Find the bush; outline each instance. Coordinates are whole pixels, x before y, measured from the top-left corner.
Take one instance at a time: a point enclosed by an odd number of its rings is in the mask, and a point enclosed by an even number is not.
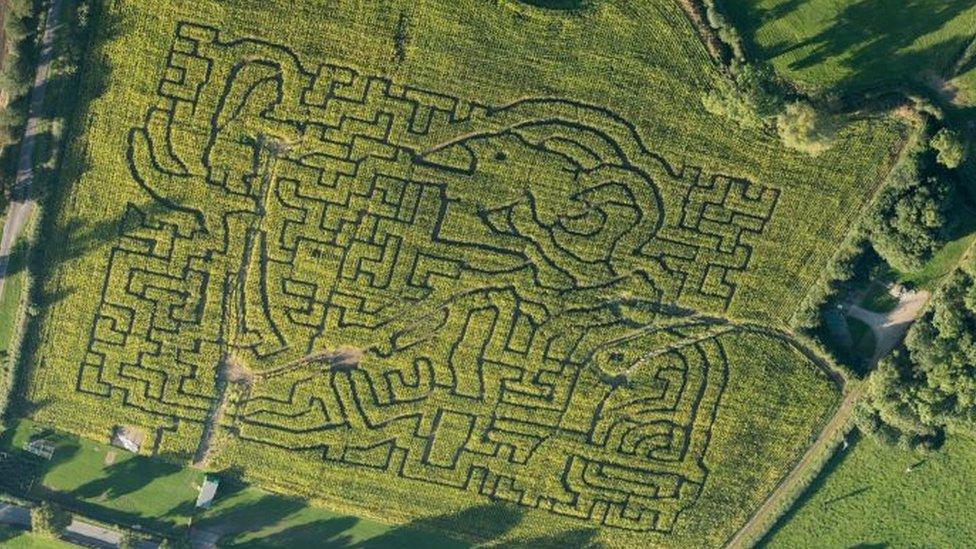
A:
[[[31,530],[41,536],[52,538],[60,538],[72,521],[71,514],[57,506],[49,502],[43,502],[38,506],[31,509]]]
[[[799,101],[788,104],[783,112],[777,116],[776,123],[777,130],[784,144],[788,147],[813,155],[817,155],[828,149],[833,144],[835,128],[832,123],[809,103],[805,101]]]
[[[708,92],[702,99],[702,103],[707,112],[729,119],[746,128],[758,129],[763,127],[763,121],[758,115],[754,106],[747,102],[746,98],[733,86],[723,82],[716,88]]]
[[[930,141],[930,145],[937,153],[937,159],[940,164],[950,169],[955,169],[964,161],[966,154],[966,144],[960,135],[956,132],[947,128],[941,128]]]
[[[702,102],[707,111],[713,114],[727,118],[746,128],[759,129],[772,126],[772,119],[783,109],[782,91],[774,74],[768,66],[737,62],[732,64],[732,81],[721,81],[719,85],[704,96]]]
[[[944,174],[934,175],[925,175],[929,170],[925,144],[921,143],[897,164],[890,174],[883,190],[865,221],[874,248],[890,265],[901,271],[917,271],[945,241],[950,198],[953,189]]]

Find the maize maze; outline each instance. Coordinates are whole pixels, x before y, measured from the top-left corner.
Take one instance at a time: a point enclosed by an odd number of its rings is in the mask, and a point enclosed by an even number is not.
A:
[[[157,436],[209,422],[239,441],[315,455],[342,468],[372,470],[622,529],[669,533],[681,512],[694,504],[709,478],[708,445],[733,362],[725,346],[751,329],[718,319],[735,294],[737,276],[749,268],[753,243],[776,212],[780,190],[737,177],[669,163],[645,144],[634,126],[607,108],[561,99],[534,96],[496,107],[412,87],[335,64],[309,65],[286,46],[255,39],[226,38],[216,27],[180,22],[165,58],[165,69],[141,124],[129,130],[125,155],[129,172],[152,206],[130,201],[113,245],[75,390],[92,398],[115,399],[170,426]],[[248,383],[227,383],[219,373],[231,363],[248,372]]]

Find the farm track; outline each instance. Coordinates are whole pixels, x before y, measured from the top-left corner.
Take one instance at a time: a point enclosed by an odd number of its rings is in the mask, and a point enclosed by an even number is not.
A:
[[[814,443],[809,446],[801,458],[741,529],[727,542],[726,547],[731,548],[747,547],[746,540],[757,539],[757,534],[762,531],[767,515],[775,510],[792,496],[792,491],[815,459],[835,438],[838,432],[847,428],[856,403],[863,393],[866,385],[860,384],[848,392],[834,414],[824,427]]]
[[[884,356],[893,350],[902,339],[910,326],[929,300],[930,293],[922,291],[900,301],[897,307],[888,313],[877,313],[863,308],[857,305],[851,305],[846,308],[846,314],[851,317],[856,318],[866,323],[874,334],[877,342],[875,352],[872,358],[872,363],[876,363]]]
[[[756,539],[757,529],[762,528],[766,515],[774,510],[791,494],[793,485],[797,482],[816,454],[829,444],[838,429],[844,428],[853,412],[855,404],[865,390],[866,384],[862,383],[858,385],[847,394],[832,418],[827,423],[815,442],[809,447],[800,460],[743,527],[727,542],[726,547],[733,548],[743,547],[746,539]],[[930,297],[938,292],[938,287],[931,292],[921,292],[916,299],[904,301],[894,310],[885,315],[864,311],[872,316],[871,320],[887,319],[883,326],[877,326],[868,320],[867,316],[858,314],[852,310],[847,311],[868,323],[878,339],[878,348],[882,348],[882,333],[886,344],[894,337],[896,345],[915,318],[923,312]],[[965,262],[976,251],[976,244],[972,244],[959,260],[957,266]],[[872,365],[885,355],[877,352],[872,359]],[[906,315],[912,315],[910,319],[906,319]]]

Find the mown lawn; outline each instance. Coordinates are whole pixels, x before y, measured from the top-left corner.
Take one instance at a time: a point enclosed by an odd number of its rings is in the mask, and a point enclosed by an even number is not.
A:
[[[6,549],[66,549],[76,547],[75,545],[61,541],[45,538],[24,530],[5,525],[0,525],[0,545]]]
[[[36,497],[52,496],[74,510],[106,522],[140,524],[156,530],[175,532],[187,525],[193,513],[196,496],[203,477],[202,472],[159,460],[136,455],[110,445],[85,439],[47,428],[28,420],[22,420],[0,438],[4,451],[14,453],[28,465],[21,470],[32,470],[36,480],[29,495]],[[40,436],[56,443],[57,449],[51,462],[36,458],[21,450],[27,441]]]
[[[976,507],[976,441],[951,435],[944,448],[937,453],[926,455],[884,447],[869,439],[861,439],[839,457],[832,460],[804,496],[764,541],[763,546],[788,548],[873,546],[886,547],[969,547],[976,538],[976,521],[973,514]]]
[[[726,3],[736,26],[741,29],[751,56],[769,60],[781,74],[791,80],[811,87],[853,92],[923,77],[927,71],[942,76],[947,72],[972,39],[976,30],[976,0],[812,0],[801,2],[794,0],[749,0]]]
[[[225,481],[220,488],[214,505],[195,519],[195,528],[221,532],[220,545],[230,547],[334,547],[354,544],[361,547],[420,546],[436,548],[466,547],[466,545],[414,527],[392,526],[312,506],[300,499],[273,494],[256,488],[239,485],[231,481]]]

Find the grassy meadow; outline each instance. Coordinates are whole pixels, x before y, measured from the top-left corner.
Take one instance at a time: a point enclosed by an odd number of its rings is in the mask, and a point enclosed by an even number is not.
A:
[[[204,476],[202,472],[133,454],[108,444],[94,441],[40,425],[29,420],[21,420],[0,434],[0,445],[9,456],[1,465],[7,478],[0,482],[0,487],[22,497],[47,498],[62,502],[70,509],[109,523],[141,525],[157,532],[173,533],[185,531],[193,514],[196,497]],[[37,438],[44,438],[56,444],[55,456],[49,461],[34,456],[22,450],[26,442]]]
[[[749,54],[755,58],[767,60],[787,79],[808,88],[853,93],[909,82],[922,82],[931,77],[951,77],[955,63],[976,35],[976,3],[971,0],[814,0],[803,2],[788,0],[750,0],[727,3],[733,21],[746,38]]]
[[[972,519],[972,510],[976,504],[976,493],[972,471],[976,461],[976,443],[961,436],[950,436],[943,449],[928,456],[881,446],[869,439],[859,440],[832,460],[796,505],[772,531],[760,546],[773,548],[879,546],[900,547],[959,547],[968,545],[976,535],[976,526]]]

